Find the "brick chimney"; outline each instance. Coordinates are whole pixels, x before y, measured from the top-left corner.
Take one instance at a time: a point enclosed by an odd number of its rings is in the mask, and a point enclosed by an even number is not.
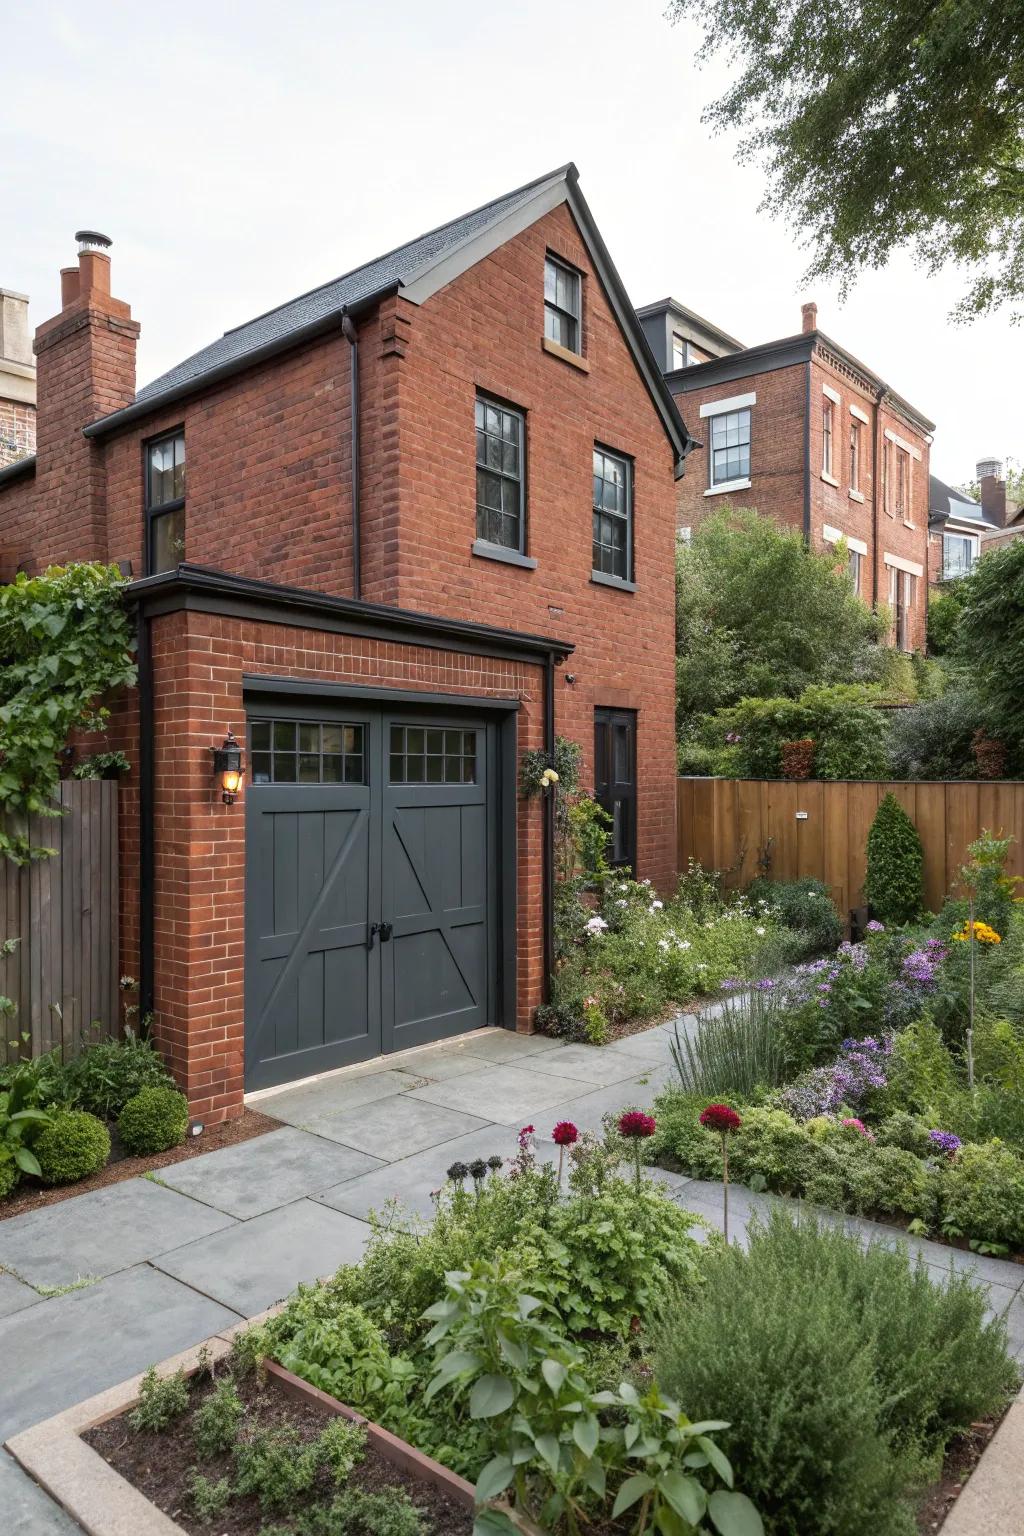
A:
[[[133,401],[135,392],[135,358],[139,326],[126,303],[111,296],[110,238],[91,230],[78,231],[78,264],[61,270],[61,312],[37,328],[34,345],[38,371],[36,484],[41,557],[51,561],[108,559],[102,447],[82,437],[82,428],[91,421]]]
[[[802,320],[802,333],[809,333],[817,330],[817,304],[813,301],[809,301],[802,304],[801,308]]]
[[[1003,463],[1000,459],[990,458],[977,461],[976,473],[980,488],[980,496],[983,517],[997,526],[1005,527],[1007,518],[1007,502]]]
[[[36,367],[28,332],[28,296],[0,287],[0,468],[34,453],[36,442]]]

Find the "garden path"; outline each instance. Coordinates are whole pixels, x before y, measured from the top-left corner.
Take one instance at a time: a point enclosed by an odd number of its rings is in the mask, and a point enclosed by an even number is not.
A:
[[[255,1097],[260,1111],[283,1122],[280,1130],[164,1169],[158,1177],[130,1179],[0,1223],[0,1441],[274,1303],[295,1287],[360,1256],[369,1233],[368,1214],[393,1198],[425,1216],[451,1162],[515,1153],[518,1128],[532,1122],[538,1129],[538,1155],[553,1162],[557,1151],[545,1134],[560,1118],[597,1131],[606,1112],[648,1105],[671,1074],[671,1023],[599,1048],[489,1030]],[[994,1312],[1005,1315],[1013,1350],[1024,1359],[1024,1266],[960,1252],[874,1223],[832,1215],[864,1238],[911,1246],[939,1276],[953,1265],[974,1270]],[[5,1536],[72,1536],[80,1530],[11,1460],[0,1453],[0,1498]],[[721,1225],[720,1186],[659,1172],[668,1193],[712,1229]],[[743,1243],[749,1219],[775,1199],[736,1187],[730,1193],[730,1235]]]

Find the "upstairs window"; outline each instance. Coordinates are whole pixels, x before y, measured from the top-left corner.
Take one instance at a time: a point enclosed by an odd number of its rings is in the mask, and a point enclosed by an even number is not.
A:
[[[548,255],[545,261],[544,277],[545,317],[545,336],[551,341],[576,354],[580,354],[581,308],[581,277],[579,272]]]
[[[146,462],[145,496],[146,514],[147,573],[151,575],[174,569],[185,557],[185,438],[183,428],[150,442],[145,446]]]
[[[672,369],[678,369],[688,366],[690,361],[688,341],[677,333],[673,333],[672,340]]]
[[[956,579],[969,573],[974,562],[977,550],[977,542],[972,536],[943,533],[943,544],[942,579],[947,580]]]
[[[911,636],[913,614],[916,602],[917,577],[911,573],[889,567],[889,604],[893,614],[893,640],[900,651],[908,652],[912,649]]]
[[[909,521],[910,508],[909,503],[909,456],[904,452],[896,450],[895,500],[895,512],[904,522]]]
[[[862,574],[864,557],[860,551],[850,548],[848,556],[848,570],[854,593],[858,596],[862,596]]]
[[[849,457],[849,490],[854,491],[860,491],[860,439],[861,423],[855,419],[850,422]]]
[[[525,432],[524,417],[519,411],[484,398],[476,400],[476,461],[477,537],[485,542],[520,553],[524,553],[525,511],[523,451]]]
[[[625,581],[632,580],[632,475],[629,460],[595,446],[593,454],[593,573]]]
[[[834,405],[831,399],[826,398],[823,403],[823,442],[822,473],[830,477],[834,475],[833,466],[833,445]]]
[[[711,417],[711,428],[710,480],[712,487],[736,481],[749,479],[750,472],[751,412],[749,407]]]

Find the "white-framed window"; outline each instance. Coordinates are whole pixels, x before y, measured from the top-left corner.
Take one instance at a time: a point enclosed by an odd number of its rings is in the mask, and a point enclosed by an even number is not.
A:
[[[582,278],[578,271],[549,254],[545,259],[544,278],[545,318],[545,335],[548,339],[574,353],[581,354]]]
[[[710,444],[709,461],[710,485],[714,487],[739,480],[748,480],[750,474],[751,415],[749,406],[710,417]]]
[[[822,474],[833,477],[834,453],[833,449],[835,404],[829,397],[824,397],[823,403]]]
[[[969,573],[978,553],[978,541],[975,536],[944,532],[942,540],[942,576],[944,580],[956,579]]]
[[[909,521],[910,506],[909,497],[910,476],[909,471],[910,462],[909,457],[906,453],[894,447],[895,461],[894,491],[895,499],[894,514],[904,521]]]
[[[690,360],[688,340],[677,332],[672,334],[672,368],[677,369],[689,366]]]
[[[849,439],[849,490],[854,491],[860,491],[860,485],[861,424],[858,419],[851,417]]]

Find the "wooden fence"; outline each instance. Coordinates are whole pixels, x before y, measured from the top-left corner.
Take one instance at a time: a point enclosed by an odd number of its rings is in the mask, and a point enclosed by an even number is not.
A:
[[[891,790],[916,824],[924,850],[925,902],[928,910],[938,910],[964,862],[968,845],[984,831],[1016,837],[1009,860],[1010,872],[1024,876],[1024,782],[948,782],[764,781],[682,777],[677,784],[677,830],[679,869],[685,870],[688,858],[725,873],[726,886],[741,887],[763,872],[779,880],[812,876],[826,883],[843,918],[863,903],[867,837],[880,800]]]
[[[118,782],[67,779],[60,784],[59,802],[66,814],[59,818],[33,817],[29,834],[34,845],[57,848],[57,854],[20,867],[0,857],[0,937],[21,940],[11,956],[0,959],[0,993],[14,1001],[17,1010],[8,1018],[0,1018],[0,1061],[61,1046],[69,1057],[92,1032],[90,1025],[99,1020],[105,1033],[119,1028],[118,923]]]

